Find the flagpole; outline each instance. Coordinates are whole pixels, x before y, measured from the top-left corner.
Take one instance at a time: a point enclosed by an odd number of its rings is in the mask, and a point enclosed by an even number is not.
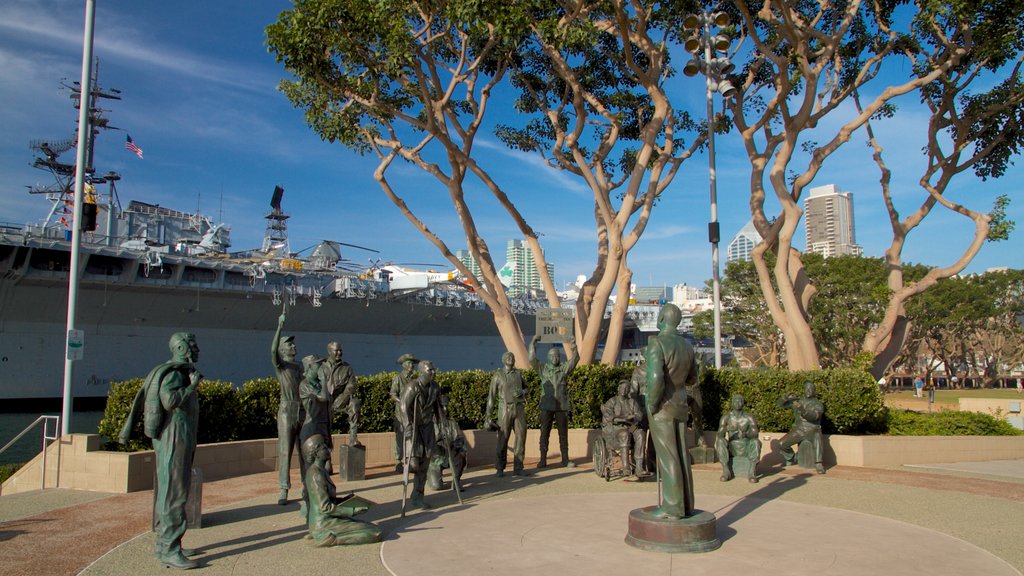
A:
[[[92,136],[92,128],[90,124],[90,111],[93,88],[92,83],[92,54],[94,34],[95,0],[86,0],[85,20],[80,89],[80,97],[72,227],[72,242],[70,259],[67,318],[62,418],[61,419],[61,435],[67,435],[70,431],[72,404],[73,361],[69,344],[72,332],[75,328],[79,282],[82,207],[86,171],[87,155]]]

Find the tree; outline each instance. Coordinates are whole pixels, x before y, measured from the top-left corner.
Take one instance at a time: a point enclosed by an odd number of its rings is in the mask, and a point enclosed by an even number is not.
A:
[[[631,285],[632,273],[626,261],[645,229],[656,201],[673,180],[681,164],[705,144],[706,136],[701,132],[687,144],[682,135],[699,127],[686,112],[675,109],[664,84],[673,71],[668,56],[681,14],[677,8],[656,2],[624,1],[596,2],[560,2],[544,17],[535,12],[531,36],[513,64],[512,79],[520,94],[515,108],[528,119],[522,126],[501,125],[498,134],[512,148],[538,153],[549,166],[581,177],[594,195],[593,209],[597,233],[597,262],[576,303],[576,329],[582,363],[592,360],[603,328],[602,324],[611,294],[617,286],[621,293]],[[618,361],[628,297],[617,298],[611,314],[602,362],[608,364]]]
[[[269,45],[296,79],[280,85],[293,104],[306,111],[306,120],[322,138],[377,155],[379,164],[374,176],[388,197],[461,273],[489,306],[505,343],[521,363],[526,357],[523,337],[464,193],[465,178],[471,175],[479,179],[506,210],[530,245],[551,307],[560,305],[536,234],[502,188],[474,158],[473,145],[485,122],[490,95],[510,79],[519,92],[516,110],[530,119],[523,126],[499,126],[498,136],[513,148],[539,153],[551,167],[580,176],[593,192],[598,258],[577,305],[576,330],[582,364],[592,362],[601,337],[609,297],[617,287],[629,287],[632,275],[626,258],[644,232],[655,202],[672,180],[681,163],[704,144],[703,134],[687,144],[681,134],[698,126],[672,107],[663,83],[673,72],[668,56],[677,14],[673,9],[654,2],[571,2],[541,1],[526,3],[459,1],[442,3],[386,1],[367,3],[344,0],[301,0],[268,29]],[[444,184],[461,223],[470,252],[481,268],[480,278],[473,275],[410,208],[389,182],[385,173],[397,157],[411,162]],[[617,362],[628,298],[619,298],[613,308],[602,362]],[[438,147],[448,167],[433,162],[430,147]]]
[[[730,110],[752,167],[750,205],[754,225],[765,240],[754,249],[753,261],[769,312],[785,338],[788,366],[793,369],[817,368],[821,360],[807,309],[818,288],[809,280],[800,253],[791,245],[803,212],[799,205],[804,188],[812,182],[826,160],[851,138],[855,131],[893,112],[892,100],[917,91],[934,107],[928,135],[960,135],[964,138],[954,148],[957,154],[979,142],[974,154],[995,174],[1016,153],[1018,137],[1017,66],[1012,66],[1012,82],[1001,88],[1010,106],[997,107],[989,98],[959,98],[963,91],[950,91],[949,86],[968,87],[985,70],[994,70],[1018,57],[1021,40],[1020,1],[986,3],[921,0],[913,4],[912,30],[901,34],[894,29],[898,8],[911,2],[819,2],[737,1],[732,2],[752,43],[752,58],[738,78],[742,86]],[[976,251],[968,250],[955,265],[934,270],[913,289],[904,292],[896,272],[890,270],[889,287],[893,294],[882,322],[865,338],[864,349],[880,357],[885,343],[902,344],[891,337],[905,300],[933,285],[932,278],[962,270]],[[924,184],[930,194],[920,218],[937,202],[973,219],[985,239],[992,216],[971,212],[942,197],[948,180],[962,169],[954,158],[936,154],[927,174],[937,176],[937,181]],[[893,75],[883,73],[883,64],[902,55],[912,59],[910,78],[886,83]],[[774,220],[766,215],[765,200],[769,189],[782,208]],[[886,257],[889,268],[901,266],[898,249]],[[843,119],[838,128],[826,133],[824,119]],[[974,112],[1000,109],[985,121]],[[960,110],[972,110],[966,123],[956,116]],[[841,117],[855,98],[856,114]],[[894,246],[906,238],[894,229]],[[777,257],[770,268],[765,255],[770,251]],[[905,230],[916,225],[917,221],[902,224]],[[929,143],[929,154],[935,154],[935,144]]]
[[[473,150],[484,123],[492,93],[506,77],[510,58],[529,32],[527,11],[517,3],[467,0],[438,3],[389,0],[366,2],[351,0],[299,0],[267,29],[269,48],[295,79],[282,81],[279,87],[295,106],[304,110],[307,123],[326,141],[338,142],[361,153],[372,153],[379,159],[374,175],[382,190],[410,222],[441,252],[489,307],[504,343],[523,366],[527,358],[523,335],[487,245],[478,230],[465,193],[466,178],[472,175],[482,182],[519,229],[532,251],[551,307],[559,304],[553,281],[547,271],[538,236],[497,182],[476,161]],[[480,276],[474,275],[411,209],[386,176],[396,159],[406,160],[436,179],[447,191],[472,256],[481,268]]]
[[[772,321],[759,286],[757,274],[752,262],[736,260],[726,263],[720,288],[722,311],[721,318],[722,332],[748,340],[752,345],[752,352],[746,354],[746,358],[753,366],[780,368],[785,361],[785,348],[781,333]],[[693,319],[695,336],[707,337],[712,335],[713,311],[705,310],[695,315]]]
[[[931,114],[927,128],[926,166],[919,180],[923,191],[918,208],[902,219],[893,202],[890,188],[891,172],[883,158],[883,147],[876,137],[869,122],[866,127],[874,159],[881,172],[881,193],[894,237],[884,255],[889,269],[888,285],[892,293],[883,321],[865,337],[863,348],[877,357],[873,371],[880,374],[890,365],[910,332],[905,306],[909,300],[936,286],[940,280],[962,273],[986,241],[1006,240],[1015,226],[1004,214],[1009,198],[1000,196],[988,214],[946,197],[949,185],[957,175],[970,170],[983,180],[1002,176],[1024,141],[1021,121],[1024,116],[1024,86],[1020,78],[1024,39],[1024,2],[1012,0],[1001,2],[921,2],[913,23],[915,39],[908,38],[902,49],[918,78],[927,75],[946,55],[960,50],[963,54],[947,72],[920,89],[920,98]],[[931,270],[926,276],[910,283],[903,275],[901,254],[911,232],[938,206],[972,221],[974,237],[952,261]]]

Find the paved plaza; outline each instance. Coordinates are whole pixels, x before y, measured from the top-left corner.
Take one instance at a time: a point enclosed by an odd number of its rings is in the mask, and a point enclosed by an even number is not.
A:
[[[383,575],[520,574],[723,574],[727,573],[843,575],[882,573],[1020,575],[1024,558],[1024,460],[875,469],[836,466],[823,476],[792,469],[766,468],[758,485],[744,481],[720,482],[718,465],[695,466],[696,507],[716,514],[721,548],[706,554],[665,555],[640,551],[624,544],[628,510],[655,503],[656,483],[604,482],[583,463],[576,469],[549,468],[525,477],[496,478],[490,468],[474,468],[465,475],[464,505],[459,505],[452,491],[426,494],[433,509],[399,518],[400,476],[386,469],[370,469],[367,481],[338,482],[340,492],[352,490],[378,504],[362,517],[384,528],[387,537],[382,544],[322,549],[310,547],[296,504],[277,506],[274,472],[205,483],[203,528],[187,532],[184,545],[200,550],[198,574],[256,576],[287,573]],[[86,576],[168,574],[153,558],[150,519],[151,491],[120,495],[61,490],[44,491],[0,497],[0,574],[82,574]]]

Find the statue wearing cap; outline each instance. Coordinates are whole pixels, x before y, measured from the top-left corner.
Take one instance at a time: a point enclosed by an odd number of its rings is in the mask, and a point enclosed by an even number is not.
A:
[[[300,453],[300,432],[305,416],[300,399],[300,384],[302,380],[302,366],[295,361],[296,349],[293,336],[280,336],[287,316],[282,312],[271,346],[272,362],[280,388],[280,398],[277,418],[278,432],[278,456],[277,460],[279,485],[280,489],[278,504],[283,505],[287,504],[289,490],[291,486],[290,473],[292,453]],[[305,468],[300,465],[300,472]]]
[[[304,442],[314,434],[318,434],[326,439],[330,434],[330,397],[325,388],[319,380],[318,370],[324,359],[313,355],[307,355],[302,361],[304,373],[300,388],[300,399],[305,412],[305,418],[300,433],[300,442]]]
[[[419,361],[413,354],[405,353],[398,358],[397,362],[401,367],[401,371],[393,377],[389,390],[389,395],[395,404],[394,408],[393,427],[395,433],[393,450],[396,461],[396,470],[401,472],[404,455],[401,410],[400,406],[402,390],[407,384],[416,378],[416,366]]]

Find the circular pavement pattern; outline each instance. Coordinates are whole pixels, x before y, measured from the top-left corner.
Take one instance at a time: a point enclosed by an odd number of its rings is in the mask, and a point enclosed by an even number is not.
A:
[[[417,514],[395,530],[381,548],[381,558],[386,568],[396,576],[450,576],[454,574],[485,574],[581,576],[637,574],[661,574],[685,576],[732,574],[834,576],[898,573],[902,575],[953,576],[972,574],[1020,576],[1020,572],[999,558],[967,542],[925,528],[865,514],[825,507],[747,497],[697,496],[696,508],[715,513],[721,549],[702,554],[662,554],[638,550],[624,544],[629,510],[652,504],[648,494],[578,494],[501,500]]]

